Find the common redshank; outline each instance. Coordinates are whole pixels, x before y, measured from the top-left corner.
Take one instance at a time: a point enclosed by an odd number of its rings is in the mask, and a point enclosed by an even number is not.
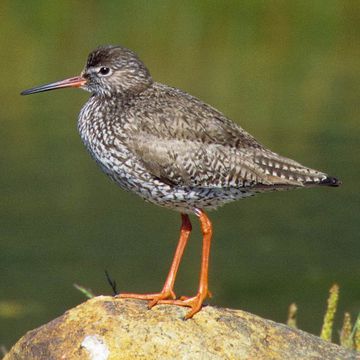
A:
[[[230,202],[262,192],[317,186],[339,186],[341,181],[322,172],[306,167],[295,161],[279,155],[264,147],[243,129],[214,108],[181,90],[153,81],[148,69],[133,51],[120,46],[102,46],[91,52],[80,76],[44,85],[23,91],[23,95],[70,87],[81,88],[92,94],[79,114],[78,127],[83,143],[104,172],[122,188],[137,194],[147,201],[180,212],[182,221],[179,240],[171,266],[161,292],[148,294],[120,293],[119,297],[149,300],[149,309],[157,304],[172,304],[191,308],[184,318],[190,318],[201,309],[203,302],[210,294],[208,288],[208,273],[210,246],[213,231],[211,222],[205,212]],[[203,237],[200,279],[197,295],[191,297],[175,297],[174,284],[179,265],[192,228],[188,214],[194,214],[199,218]]]

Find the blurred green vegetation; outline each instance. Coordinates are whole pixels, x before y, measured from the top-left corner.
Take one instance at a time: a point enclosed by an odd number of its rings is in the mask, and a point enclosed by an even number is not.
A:
[[[286,322],[287,306],[295,300],[301,310],[299,328],[319,334],[328,287],[336,280],[342,288],[341,306],[355,317],[359,309],[360,290],[359,241],[360,196],[356,186],[359,178],[360,6],[359,0],[277,1],[112,1],[62,2],[2,0],[0,10],[1,81],[0,85],[1,189],[0,216],[0,343],[9,346],[26,331],[55,317],[85,299],[72,285],[75,281],[99,294],[112,293],[104,277],[105,268],[117,282],[119,291],[154,291],[161,288],[177,241],[180,218],[176,213],[147,204],[135,196],[121,191],[101,173],[82,145],[76,130],[77,114],[89,95],[77,90],[58,91],[24,98],[19,96],[20,91],[29,87],[79,74],[89,51],[101,44],[121,44],[135,50],[147,65],[156,80],[185,90],[218,108],[275,151],[341,178],[344,184],[340,189],[314,189],[265,195],[231,204],[211,215],[215,231],[211,263],[210,284],[213,295],[212,304],[243,309],[274,320]],[[181,268],[177,284],[177,294],[192,294],[196,290],[200,260],[200,235],[194,218],[194,231]]]

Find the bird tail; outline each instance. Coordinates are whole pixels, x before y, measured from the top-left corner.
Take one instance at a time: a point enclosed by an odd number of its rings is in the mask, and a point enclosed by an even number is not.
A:
[[[255,156],[255,161],[263,173],[263,181],[260,187],[265,184],[265,188],[285,188],[287,189],[295,187],[329,186],[336,187],[341,185],[341,181],[335,177],[330,176],[325,173],[306,167],[295,161],[281,156],[272,152],[266,154],[262,153],[261,156]]]
[[[320,181],[319,185],[329,186],[333,187],[337,187],[341,185],[342,183],[342,181],[335,177],[329,176],[324,179]]]

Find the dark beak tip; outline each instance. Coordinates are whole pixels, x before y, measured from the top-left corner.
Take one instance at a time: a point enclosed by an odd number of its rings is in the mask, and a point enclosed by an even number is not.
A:
[[[33,89],[26,89],[28,90],[24,90],[20,92],[20,95],[23,96],[29,95],[37,92],[38,91],[33,91]]]
[[[70,78],[52,83],[47,84],[28,89],[21,92],[20,95],[27,95],[53,90],[72,87],[73,88],[78,88],[84,85],[85,85],[86,81],[83,77],[79,76],[71,78]]]

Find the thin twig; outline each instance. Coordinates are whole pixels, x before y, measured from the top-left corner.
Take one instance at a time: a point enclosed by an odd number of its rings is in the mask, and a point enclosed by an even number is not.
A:
[[[116,281],[111,278],[107,270],[105,270],[105,273],[107,281],[111,287],[113,292],[113,295],[117,295],[118,291],[117,293],[117,286]]]

